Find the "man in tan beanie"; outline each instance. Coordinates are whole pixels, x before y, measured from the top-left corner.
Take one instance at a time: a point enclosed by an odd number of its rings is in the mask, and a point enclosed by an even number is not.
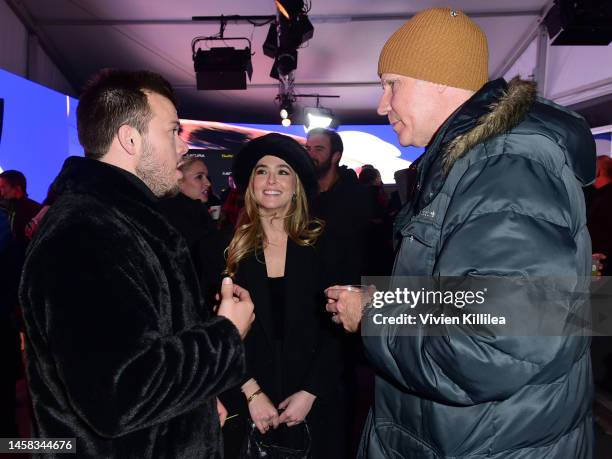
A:
[[[426,146],[426,151],[418,161],[418,184],[412,200],[398,215],[394,230],[398,245],[392,285],[401,285],[401,279],[449,279],[521,282],[528,287],[514,289],[513,303],[490,292],[482,305],[451,303],[448,308],[515,319],[518,313],[527,328],[482,326],[450,322],[436,329],[418,313],[441,314],[437,305],[410,307],[399,299],[381,304],[382,295],[370,297],[373,307],[362,309],[364,301],[352,286],[327,289],[328,309],[348,332],[361,328],[365,350],[377,372],[375,401],[362,437],[360,458],[589,458],[593,456],[592,391],[588,336],[567,336],[568,316],[580,306],[569,295],[557,300],[562,315],[552,315],[544,303],[533,301],[532,290],[553,278],[572,279],[574,284],[590,275],[591,244],[585,223],[585,205],[581,187],[594,180],[595,152],[593,139],[585,121],[574,113],[536,96],[535,84],[517,79],[488,81],[487,41],[479,27],[460,11],[438,8],[419,12],[391,36],[381,51],[378,70],[384,90],[377,112],[387,116],[402,145]],[[538,324],[552,324],[555,333],[538,333]],[[412,314],[414,324],[394,325],[392,319],[403,319]]]

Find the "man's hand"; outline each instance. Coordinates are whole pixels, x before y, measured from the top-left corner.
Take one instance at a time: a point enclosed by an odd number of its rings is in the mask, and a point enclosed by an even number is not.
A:
[[[254,306],[248,291],[233,283],[231,278],[227,277],[223,279],[221,290],[221,301],[216,314],[223,316],[230,320],[237,328],[243,340],[250,328],[254,319]]]
[[[228,414],[227,410],[218,398],[216,399],[217,405],[217,410],[219,417],[221,427],[223,427],[225,423]]]
[[[359,328],[361,320],[363,308],[367,301],[366,296],[369,296],[369,292],[365,292],[352,286],[333,286],[326,289],[327,303],[326,307],[327,311],[332,313],[332,320],[336,323],[341,323],[346,331],[351,332],[356,332]]]
[[[315,400],[316,396],[306,391],[302,390],[290,396],[279,404],[279,410],[284,410],[280,416],[279,421],[281,423],[286,423],[289,428],[303,422],[310,411]]]

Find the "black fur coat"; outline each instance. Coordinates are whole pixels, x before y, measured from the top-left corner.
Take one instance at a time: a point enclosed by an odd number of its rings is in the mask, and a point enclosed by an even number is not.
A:
[[[214,396],[240,381],[245,371],[244,350],[238,331],[227,319],[208,316],[203,304],[188,249],[183,239],[157,211],[157,200],[135,176],[99,161],[74,157],[67,159],[57,180],[63,194],[44,218],[39,231],[29,248],[21,283],[20,294],[27,330],[27,368],[35,419],[35,435],[41,437],[76,437],[77,457],[158,458],[210,458],[220,456],[220,429]]]

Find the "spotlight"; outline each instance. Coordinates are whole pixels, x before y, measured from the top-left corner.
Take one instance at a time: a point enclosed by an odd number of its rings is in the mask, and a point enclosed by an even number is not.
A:
[[[221,90],[246,89],[246,75],[251,79],[253,71],[251,59],[251,41],[247,38],[214,37],[197,37],[192,40],[192,55],[194,63],[194,69],[196,73],[197,89],[202,90]],[[216,47],[204,50],[200,48],[196,49],[197,44],[202,41],[207,42],[220,40],[224,41],[235,40],[245,40],[249,45],[243,49],[237,49],[233,47]]]
[[[282,76],[286,76],[288,75],[297,68],[297,63],[298,55],[297,50],[292,50],[294,51],[289,51],[280,53],[276,58],[270,73],[270,77],[280,80]]]
[[[295,101],[295,96],[290,92],[288,93],[281,93],[276,96],[276,100],[280,103],[280,108],[279,113],[281,120],[282,125],[286,127],[292,124],[290,118],[293,112],[293,104]]]
[[[286,19],[291,20],[296,18],[300,13],[304,11],[304,0],[275,0],[275,3],[279,11]]]
[[[278,23],[274,22],[270,24],[266,38],[263,45],[263,51],[265,55],[271,58],[275,58],[278,48],[278,35],[277,24]]]
[[[328,128],[332,127],[336,124],[331,110],[324,108],[318,108],[308,107],[304,109],[305,126],[304,127],[305,131],[308,132],[312,129],[317,128]]]
[[[307,15],[311,6],[305,7],[305,0],[275,0],[279,13],[275,22],[269,27],[263,47],[263,52],[267,56],[275,59],[270,76],[280,81],[297,68],[297,51],[300,46],[312,38],[314,33],[314,28]]]
[[[314,28],[307,15],[305,14],[301,14],[295,18],[284,31],[285,39],[290,46],[298,47],[313,38],[314,32]]]

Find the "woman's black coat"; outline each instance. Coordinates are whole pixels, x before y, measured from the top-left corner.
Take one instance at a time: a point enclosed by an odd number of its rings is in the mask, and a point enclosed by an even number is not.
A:
[[[311,246],[300,246],[289,239],[287,245],[284,291],[285,303],[282,349],[278,350],[274,338],[274,310],[284,305],[272,304],[264,255],[261,251],[240,262],[235,282],[248,290],[255,305],[255,321],[244,342],[247,364],[247,379],[253,377],[275,406],[291,395],[301,390],[311,393],[317,397],[307,418],[313,439],[314,457],[338,457],[335,448],[341,448],[344,442],[341,421],[338,417],[341,412],[339,385],[342,363],[340,343],[341,330],[330,321],[330,316],[326,311],[323,289],[327,287],[317,249]],[[248,418],[248,410],[244,396],[240,394],[239,410]]]

